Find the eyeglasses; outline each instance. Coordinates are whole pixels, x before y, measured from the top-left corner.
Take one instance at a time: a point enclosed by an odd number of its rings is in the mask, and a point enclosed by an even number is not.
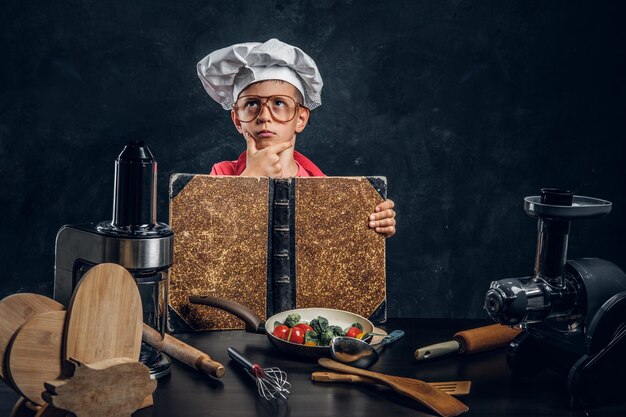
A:
[[[264,105],[267,107],[271,115],[276,121],[283,122],[288,122],[293,120],[299,107],[306,107],[298,103],[292,97],[281,95],[265,96],[248,95],[239,97],[233,107],[238,117],[241,122],[249,122],[257,118],[261,112]]]

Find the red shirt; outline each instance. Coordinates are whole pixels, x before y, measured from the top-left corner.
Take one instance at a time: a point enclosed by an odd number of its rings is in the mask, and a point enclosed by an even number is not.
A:
[[[236,161],[224,161],[213,165],[210,175],[240,176],[246,167],[246,152],[241,153]],[[298,167],[297,177],[307,177],[311,176],[316,177],[325,175],[315,164],[303,155],[296,151],[294,151],[294,159]]]

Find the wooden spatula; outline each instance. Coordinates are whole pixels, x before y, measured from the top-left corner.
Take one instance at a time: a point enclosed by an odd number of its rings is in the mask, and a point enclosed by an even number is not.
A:
[[[310,378],[314,381],[321,382],[342,382],[353,383],[376,384],[383,384],[381,381],[362,376],[350,374],[329,372],[313,372]],[[471,386],[471,381],[449,381],[447,382],[428,382],[429,385],[442,391],[450,395],[460,396],[469,394]],[[404,380],[414,381],[410,378],[395,377]]]
[[[0,301],[0,377],[5,378],[5,355],[11,339],[18,328],[35,316],[39,314],[54,311],[60,311],[64,309],[63,305],[47,297],[41,295],[28,293],[20,293],[6,297]]]
[[[7,376],[17,389],[20,394],[34,403],[40,405],[46,404],[40,395],[44,389],[44,382],[58,378],[62,371],[62,339],[66,315],[66,311],[53,311],[35,316],[16,331],[7,351]]]
[[[86,364],[92,364],[106,359],[119,358],[129,358],[137,361],[140,353],[143,321],[140,295],[135,281],[130,273],[120,265],[109,263],[103,263],[95,266],[87,272],[75,289],[68,312],[64,342],[64,352],[63,356],[65,360],[74,359]]]
[[[318,363],[323,367],[333,370],[371,378],[380,381],[384,383],[403,395],[409,396],[443,417],[453,417],[468,411],[468,407],[457,399],[431,386],[425,382],[415,379],[404,379],[349,366],[327,358],[319,358]]]

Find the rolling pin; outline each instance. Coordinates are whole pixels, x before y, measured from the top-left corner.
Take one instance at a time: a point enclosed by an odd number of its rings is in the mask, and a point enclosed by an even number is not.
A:
[[[220,378],[224,375],[225,369],[222,364],[211,359],[209,355],[181,341],[174,337],[167,334],[162,338],[159,332],[144,323],[142,334],[142,340],[149,345],[158,350],[166,353],[185,364],[193,368],[215,377]]]
[[[457,332],[450,341],[435,344],[420,348],[415,351],[415,357],[417,361],[426,359],[439,357],[453,353],[468,354],[475,353],[507,346],[520,331],[519,329],[499,324],[491,325]]]

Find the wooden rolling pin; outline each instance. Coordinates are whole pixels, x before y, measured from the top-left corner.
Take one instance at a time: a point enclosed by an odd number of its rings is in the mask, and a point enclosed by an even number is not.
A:
[[[211,359],[209,355],[183,342],[168,334],[164,334],[163,339],[157,331],[144,323],[142,335],[142,340],[157,350],[162,351],[166,353],[185,364],[193,368],[215,377],[220,378],[225,374],[225,369],[222,364]]]
[[[487,326],[461,331],[454,334],[452,340],[420,348],[415,351],[415,359],[421,360],[438,357],[453,353],[470,354],[503,347],[507,345],[520,333],[520,329],[498,324]]]

